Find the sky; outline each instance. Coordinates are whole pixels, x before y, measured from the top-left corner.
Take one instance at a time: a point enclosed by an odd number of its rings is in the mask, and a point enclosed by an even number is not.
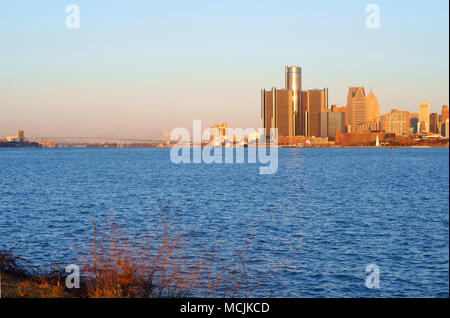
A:
[[[382,114],[394,108],[417,112],[418,103],[424,100],[430,102],[431,112],[438,112],[449,100],[449,5],[447,0],[409,1],[404,0],[366,1],[355,0],[281,1],[252,0],[192,1],[157,0],[145,1],[102,0],[42,1],[2,0],[0,4],[0,136],[13,135],[18,127],[25,129],[25,136],[111,136],[118,128],[122,136],[137,138],[161,135],[177,127],[192,128],[192,120],[199,119],[206,126],[225,121],[231,127],[260,127],[260,88],[284,87],[284,66],[299,65],[302,69],[302,89],[329,88],[329,104],[345,105],[349,86],[363,86],[377,95]],[[80,11],[80,29],[66,28],[66,6],[71,3],[78,4]],[[380,14],[380,29],[366,28],[366,6],[372,3],[378,5]]]

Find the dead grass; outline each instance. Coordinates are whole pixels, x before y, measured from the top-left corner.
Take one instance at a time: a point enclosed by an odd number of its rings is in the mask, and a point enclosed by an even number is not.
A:
[[[194,296],[209,297],[224,296],[234,296],[243,288],[232,271],[226,268],[216,268],[214,244],[207,250],[201,251],[195,256],[185,254],[182,235],[171,235],[167,225],[163,224],[162,232],[154,236],[140,237],[138,244],[114,222],[106,222],[100,230],[94,222],[92,239],[88,244],[88,251],[83,251],[84,256],[79,261],[82,276],[80,289],[66,289],[65,284],[66,275],[62,267],[55,266],[49,274],[39,274],[38,270],[9,251],[0,253],[0,268],[2,275],[2,297],[76,297],[99,298],[160,297],[185,297]]]
[[[62,298],[75,297],[76,294],[70,292],[65,289],[64,280],[56,278],[42,277],[20,277],[22,278],[15,277],[9,274],[2,274],[2,297],[7,298]]]
[[[118,225],[113,222],[105,225],[100,231],[94,223],[94,232],[93,241],[87,258],[81,261],[83,265],[83,271],[88,279],[86,281],[86,297],[178,297],[190,295],[194,289],[198,287],[205,274],[208,278],[208,283],[205,291],[206,295],[215,288],[213,274],[207,271],[208,260],[198,257],[190,264],[183,254],[183,248],[179,235],[170,236],[167,225],[164,225],[162,236],[158,238],[147,236],[140,247],[128,238],[127,233],[121,232]]]
[[[19,257],[12,254],[11,250],[0,252],[0,259],[1,297],[30,297],[34,298],[63,297],[69,297],[75,295],[68,292],[65,288],[65,278],[61,273],[53,268],[50,273],[43,274],[39,274],[37,269],[32,267],[32,265],[28,262]]]

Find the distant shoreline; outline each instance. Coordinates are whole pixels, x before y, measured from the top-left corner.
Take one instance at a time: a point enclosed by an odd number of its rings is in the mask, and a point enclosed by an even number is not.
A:
[[[445,145],[421,145],[419,146],[399,145],[400,146],[394,145],[372,146],[368,145],[322,145],[300,146],[278,145],[274,147],[280,148],[296,148],[300,149],[305,148],[305,149],[316,148],[394,148],[414,148],[418,149],[422,148],[449,148],[449,144]],[[47,147],[25,146],[1,146],[0,149],[4,148],[7,149],[19,149],[23,148],[30,149],[30,148],[37,149],[99,149],[132,148],[155,148],[159,149],[164,148],[172,148],[172,146],[127,146],[115,147],[107,146],[109,147],[93,146],[79,146],[57,147]],[[200,148],[197,146],[181,146],[181,148]],[[237,147],[213,147],[216,148],[220,148],[224,149],[229,148],[239,148]],[[259,146],[250,146],[245,148],[259,148]],[[269,147],[273,147],[275,146],[267,146]]]

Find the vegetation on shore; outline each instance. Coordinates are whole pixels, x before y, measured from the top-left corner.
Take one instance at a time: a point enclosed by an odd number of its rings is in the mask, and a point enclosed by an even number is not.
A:
[[[6,298],[27,297],[25,298],[69,297],[74,297],[78,294],[65,289],[65,278],[62,272],[53,269],[48,273],[39,273],[38,269],[33,267],[30,263],[15,255],[10,251],[0,251],[0,279],[1,297]]]
[[[194,296],[209,297],[248,296],[248,280],[244,259],[241,254],[237,262],[242,266],[240,271],[224,267],[218,268],[214,260],[215,255],[214,246],[193,257],[187,257],[183,251],[182,236],[170,234],[167,225],[163,225],[160,235],[141,237],[139,244],[129,238],[126,232],[121,231],[117,224],[109,222],[101,230],[93,223],[93,238],[88,244],[88,249],[80,254],[85,255],[79,260],[81,276],[79,288],[66,288],[67,273],[62,265],[54,265],[50,271],[44,272],[25,260],[15,255],[10,251],[0,251],[1,297],[31,297],[35,298],[50,297],[114,298],[119,297],[185,297]]]

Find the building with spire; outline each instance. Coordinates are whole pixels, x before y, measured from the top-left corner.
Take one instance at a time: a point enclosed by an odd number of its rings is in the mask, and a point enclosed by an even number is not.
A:
[[[367,119],[367,101],[365,92],[364,87],[350,87],[348,92],[347,103],[347,109],[348,123],[352,132],[356,132],[356,128],[359,124],[363,124]]]

